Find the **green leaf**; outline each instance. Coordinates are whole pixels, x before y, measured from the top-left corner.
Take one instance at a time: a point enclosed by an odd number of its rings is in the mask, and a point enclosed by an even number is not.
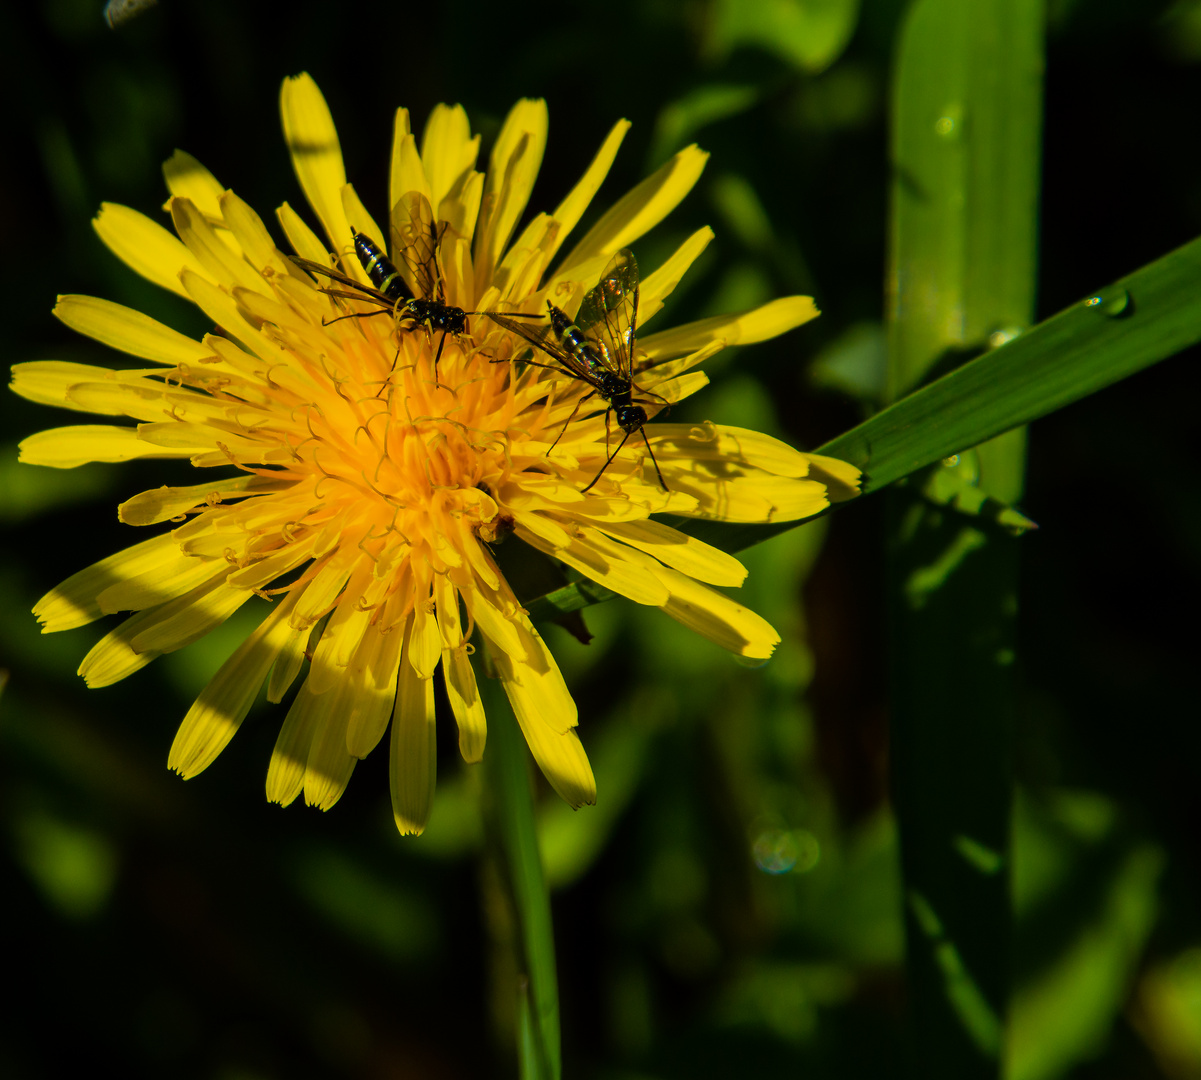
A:
[[[1051,318],[906,397],[850,431],[821,447],[820,452],[855,463],[867,473],[862,491],[875,491],[922,467],[1053,412],[1175,354],[1201,340],[1201,304],[1196,303],[1201,284],[1201,238],[1186,245],[1085,298]]]
[[[911,485],[892,493],[888,506],[892,767],[906,898],[907,966],[910,1002],[909,1073],[927,1080],[983,1080],[1001,1075],[1009,994],[1011,746],[1014,703],[1012,672],[1017,584],[1016,547],[1008,535],[983,527],[982,516],[1017,526],[1029,523],[1003,504],[1021,497],[1025,433],[1017,431],[970,450],[980,436],[953,448],[960,452]],[[888,398],[904,394],[963,356],[1017,336],[1033,317],[1041,116],[1042,0],[922,0],[912,6],[902,29],[894,94],[894,174],[888,308]],[[924,419],[903,435],[929,440],[932,421]]]
[[[800,70],[814,73],[823,70],[835,61],[849,42],[858,18],[859,0],[758,0],[750,4],[743,0],[717,0],[712,12],[707,50],[713,56],[725,56],[733,47],[751,45],[770,51]]]
[[[1034,522],[1016,510],[993,498],[980,487],[980,453],[974,449],[947,458],[914,477],[908,489],[918,493],[933,505],[951,508],[968,518],[974,517],[992,523],[1017,534],[1037,527]]]
[[[1016,969],[1018,986],[1014,1001],[1008,1077],[1012,1080],[1054,1080],[1102,1049],[1114,1024],[1129,1003],[1131,982],[1137,973],[1157,915],[1159,883],[1167,860],[1163,849],[1123,828],[1119,806],[1095,792],[1052,791],[1038,797],[1018,798],[1015,816],[1015,894],[1018,920]]]

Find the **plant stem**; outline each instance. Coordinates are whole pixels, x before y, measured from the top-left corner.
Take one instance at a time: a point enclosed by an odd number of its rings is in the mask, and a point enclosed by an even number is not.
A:
[[[518,998],[518,1050],[523,1080],[560,1080],[561,1072],[558,993],[550,899],[538,848],[529,760],[520,730],[499,681],[486,675],[477,665],[478,686],[488,719],[488,740],[484,760],[494,808],[496,832],[517,921],[521,950],[518,964],[527,982],[514,988]]]

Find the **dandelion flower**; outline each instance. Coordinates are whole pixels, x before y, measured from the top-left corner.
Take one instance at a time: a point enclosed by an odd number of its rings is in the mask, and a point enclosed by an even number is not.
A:
[[[546,314],[548,301],[573,313],[612,257],[664,218],[697,181],[707,155],[690,146],[619,201],[564,255],[563,246],[600,186],[629,124],[618,122],[580,181],[552,213],[537,215],[515,236],[543,156],[548,120],[544,102],[523,100],[507,115],[485,172],[477,171],[478,142],[461,107],[436,107],[418,144],[404,109],[396,116],[391,171],[392,228],[405,207],[428,205],[437,229],[437,264],[446,302],[470,313],[463,333],[442,337],[303,267],[317,263],[369,285],[351,250],[355,232],[383,246],[388,239],[348,183],[331,114],[313,80],[304,74],[283,83],[282,124],[299,180],[325,241],[285,202],[277,220],[299,262],[280,250],[257,214],[194,159],[178,151],[164,166],[174,234],[133,209],[105,203],[94,225],[111,250],[141,275],[195,303],[216,328],[197,342],[134,310],[92,296],[61,296],[54,312],[69,327],[147,363],[127,371],[59,361],[16,365],[12,389],[34,401],[138,422],[57,427],[22,442],[22,461],[60,468],[141,458],[183,458],[220,478],[145,491],[119,505],[119,518],[130,525],[171,527],[72,576],[36,604],[44,632],[69,629],[117,612],[132,612],[89,651],[79,670],[90,687],[107,686],[207,634],[249,602],[266,612],[186,713],[168,761],[185,778],[205,770],[233,736],[266,681],[268,700],[279,703],[304,672],[279,734],[266,779],[269,799],[330,807],[390,725],[392,807],[401,833],[420,833],[428,818],[434,786],[434,677],[439,666],[467,762],[485,753],[485,719],[472,662],[473,640],[486,648],[534,757],[554,789],[574,807],[595,801],[595,780],[576,732],[577,710],[552,656],[497,566],[490,545],[508,533],[634,602],[652,605],[737,654],[766,658],[779,638],[769,624],[713,586],[738,586],[746,574],[737,559],[649,517],[658,513],[743,522],[798,519],[854,493],[858,472],[843,462],[802,454],[765,435],[715,424],[650,423],[588,487],[610,454],[605,401],[555,366],[510,361],[530,347],[482,312]],[[751,311],[641,337],[636,346],[636,378],[654,413],[705,385],[695,365],[727,344],[758,342],[815,317],[812,300],[793,296]],[[702,228],[641,282],[638,325],[647,324],[713,234]]]

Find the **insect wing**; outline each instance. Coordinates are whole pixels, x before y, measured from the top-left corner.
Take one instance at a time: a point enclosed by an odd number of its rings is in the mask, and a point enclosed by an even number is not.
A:
[[[554,341],[549,321],[533,326],[502,314],[491,312],[484,313],[504,329],[522,338],[535,348],[555,360],[567,374],[583,380],[593,387],[597,386],[596,376],[573,355]]]
[[[639,294],[639,275],[636,259],[630,249],[622,249],[615,254],[605,269],[597,285],[585,296],[577,317],[577,326],[584,332],[597,339],[604,347],[600,352],[617,373],[626,376],[631,374]]]
[[[413,296],[441,303],[444,298],[441,274],[437,264],[438,234],[429,200],[421,192],[409,191],[398,200],[391,213],[391,238],[393,255],[398,261],[400,270]]]
[[[325,277],[348,288],[351,292],[326,288],[322,290],[330,295],[353,300],[372,301],[390,309],[394,306],[392,301],[378,290],[357,280],[330,266],[297,256],[290,256],[292,262],[311,274]]]

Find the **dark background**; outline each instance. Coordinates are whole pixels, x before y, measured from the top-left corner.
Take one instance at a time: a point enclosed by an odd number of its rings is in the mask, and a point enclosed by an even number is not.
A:
[[[649,267],[705,222],[719,234],[660,317],[663,326],[797,292],[815,295],[823,318],[776,342],[720,354],[693,413],[816,446],[864,416],[883,370],[882,297],[888,194],[888,87],[901,0],[864,0],[846,51],[814,59],[738,38],[717,1],[589,4],[244,4],[167,0],[114,32],[91,0],[0,7],[6,162],[0,176],[6,359],[120,363],[49,316],[56,292],[94,293],[141,309],[189,333],[207,329],[196,313],[119,265],[89,227],[101,200],[155,214],[166,196],[158,166],[180,145],[267,217],[282,200],[304,209],[278,127],[281,78],[307,69],[324,91],[338,125],[349,176],[378,220],[383,214],[393,109],[407,105],[417,131],[435,102],[462,102],[485,146],[518,96],[548,99],[551,136],[530,211],[552,207],[576,180],[617,117],[635,123],[596,205],[605,206],[694,139],[713,154],[698,189],[637,251]],[[14,463],[21,437],[74,419],[5,394],[0,472],[0,662],[12,676],[0,702],[0,954],[14,1000],[0,1018],[0,1076],[56,1078],[109,1062],[128,1077],[464,1077],[513,1074],[511,932],[474,773],[459,763],[448,720],[434,817],[425,837],[400,840],[390,823],[385,755],[368,758],[333,812],[267,806],[262,785],[283,709],[258,707],[216,765],[187,785],[165,770],[166,750],[189,703],[247,628],[240,622],[106,690],[88,691],[73,673],[98,628],[40,638],[29,608],[67,575],[140,538],[116,522],[115,503],[176,475],[160,462],[56,472]],[[567,1076],[627,1078],[801,1074],[814,1077],[895,1076],[904,997],[895,837],[888,805],[880,504],[870,499],[748,552],[748,601],[779,628],[785,641],[769,665],[751,671],[663,618],[620,601],[589,610],[592,646],[548,632],[581,708],[581,734],[600,783],[599,806],[573,814],[543,791],[544,850],[555,896]],[[1192,350],[1033,426],[1025,511],[1041,525],[1023,544],[1014,1076],[1201,1077],[1201,935],[1195,614],[1201,591],[1197,354]],[[1046,316],[1201,233],[1198,105],[1201,101],[1201,4],[1062,0],[1049,8],[1039,316]]]

